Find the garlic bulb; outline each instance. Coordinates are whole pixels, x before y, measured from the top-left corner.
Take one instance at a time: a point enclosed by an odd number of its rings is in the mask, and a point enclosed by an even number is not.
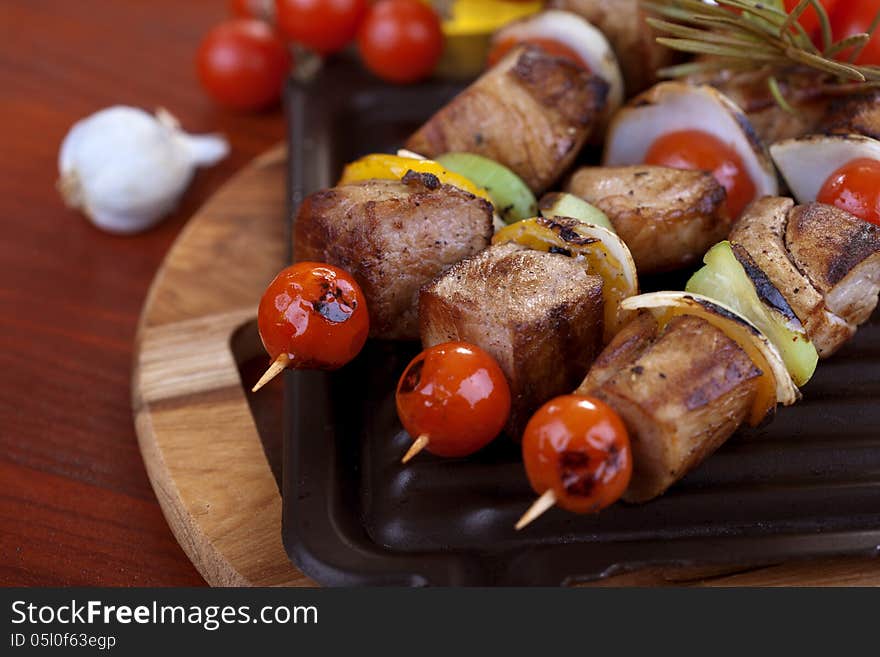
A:
[[[113,233],[132,234],[151,227],[174,210],[180,197],[188,186],[197,166],[211,166],[228,155],[229,147],[224,138],[214,135],[193,136],[182,131],[176,118],[160,108],[155,117],[137,107],[113,106],[98,112],[76,123],[64,138],[59,155],[59,190],[68,206],[83,211],[96,226]]]

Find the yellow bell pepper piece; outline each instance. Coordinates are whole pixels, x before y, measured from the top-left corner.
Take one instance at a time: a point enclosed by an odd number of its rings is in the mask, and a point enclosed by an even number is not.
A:
[[[479,34],[490,34],[507,23],[538,12],[542,9],[543,2],[539,1],[527,2],[516,2],[500,0],[455,0],[451,7],[451,16],[444,20],[443,27],[444,33],[449,37]]]
[[[402,179],[409,170],[419,173],[427,173],[435,175],[441,183],[453,186],[485,199],[491,203],[492,199],[485,189],[476,185],[465,177],[446,169],[438,163],[432,160],[423,160],[388,154],[370,154],[351,163],[346,166],[340,179],[339,184],[375,179],[396,180]]]

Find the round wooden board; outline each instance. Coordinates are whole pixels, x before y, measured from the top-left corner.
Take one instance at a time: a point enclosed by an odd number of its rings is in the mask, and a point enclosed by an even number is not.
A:
[[[286,161],[284,148],[279,146],[257,159],[219,190],[188,223],[168,254],[153,283],[142,314],[136,345],[133,379],[133,404],[139,443],[149,477],[169,525],[180,544],[209,584],[219,586],[315,586],[314,582],[291,565],[281,542],[281,497],[254,422],[231,347],[232,338],[242,327],[252,324],[258,299],[265,285],[285,263]],[[597,585],[880,585],[880,559],[841,559],[787,563],[768,567],[658,568],[607,578]],[[262,349],[255,338],[249,346],[255,356]]]

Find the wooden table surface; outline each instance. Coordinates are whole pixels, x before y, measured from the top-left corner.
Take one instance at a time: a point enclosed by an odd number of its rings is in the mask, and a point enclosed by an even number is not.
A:
[[[132,418],[130,386],[133,340],[140,309],[153,275],[186,220],[234,171],[284,137],[284,122],[279,110],[257,115],[237,115],[218,108],[200,91],[192,60],[201,36],[226,14],[226,0],[152,0],[148,2],[109,0],[3,0],[0,4],[0,229],[0,492],[0,585],[199,585],[204,583],[172,536],[147,479],[137,445]],[[199,173],[175,215],[152,232],[129,238],[109,236],[64,207],[55,189],[57,150],[72,122],[103,107],[120,103],[148,108],[167,107],[192,132],[221,131],[232,144],[232,155],[217,167]]]

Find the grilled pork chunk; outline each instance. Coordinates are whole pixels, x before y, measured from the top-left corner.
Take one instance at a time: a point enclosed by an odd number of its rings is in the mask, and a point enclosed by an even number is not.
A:
[[[877,304],[878,286],[880,282],[880,229],[856,218],[841,210],[817,204],[795,207],[792,199],[768,197],[756,201],[736,223],[729,238],[740,262],[761,271],[782,295],[804,327],[822,358],[830,356],[853,336],[859,324],[867,320]]]
[[[440,110],[406,142],[406,148],[429,157],[436,157],[446,152],[463,151],[482,155],[505,165],[519,175],[532,190],[539,193],[556,181],[572,162],[601,116],[606,104],[608,85],[602,78],[588,73],[569,61],[548,55],[538,47],[516,49]]]
[[[569,393],[582,379],[602,345],[604,311],[601,278],[588,273],[584,265],[567,255],[534,251],[512,243],[492,246],[479,254],[457,264],[433,283],[424,287],[420,297],[420,320],[422,343],[426,347],[452,340],[463,340],[480,346],[495,358],[509,380],[512,396],[512,409],[506,432],[519,439],[531,414],[542,404],[557,395]]]
[[[675,63],[681,59],[681,55],[657,43],[657,34],[645,21],[647,13],[640,5],[640,0],[552,0],[547,3],[548,8],[564,9],[580,15],[600,30],[609,41],[620,63],[628,96],[632,96],[648,88],[659,80],[656,72],[661,68]]]
[[[454,187],[443,185],[432,175],[410,173],[401,181],[373,180],[343,185],[313,194],[304,201],[298,213],[294,229],[294,260],[327,262],[351,272],[362,288],[370,307],[370,336],[387,339],[418,339],[418,295],[420,287],[455,263],[480,251],[488,245],[493,233],[492,206],[486,201]]]
[[[652,315],[643,312],[616,336],[599,357],[576,393],[598,397],[609,404],[622,418],[628,430],[632,446],[634,468],[630,486],[624,498],[632,502],[643,502],[660,495],[724,443],[748,417],[762,373],[741,348],[721,331],[702,319],[683,315],[674,319],[661,331]]]
[[[789,214],[786,236],[786,243],[793,260],[800,270],[805,273],[822,296],[829,311],[839,316],[855,330],[858,326],[867,321],[877,306],[880,289],[880,227],[857,218],[847,212],[834,207],[817,203],[795,207]]]
[[[575,171],[566,189],[601,209],[609,218],[617,232],[630,249],[640,274],[678,269],[699,261],[707,249],[727,236],[732,224],[726,209],[724,189],[710,173],[642,165],[619,167],[586,167]]]

